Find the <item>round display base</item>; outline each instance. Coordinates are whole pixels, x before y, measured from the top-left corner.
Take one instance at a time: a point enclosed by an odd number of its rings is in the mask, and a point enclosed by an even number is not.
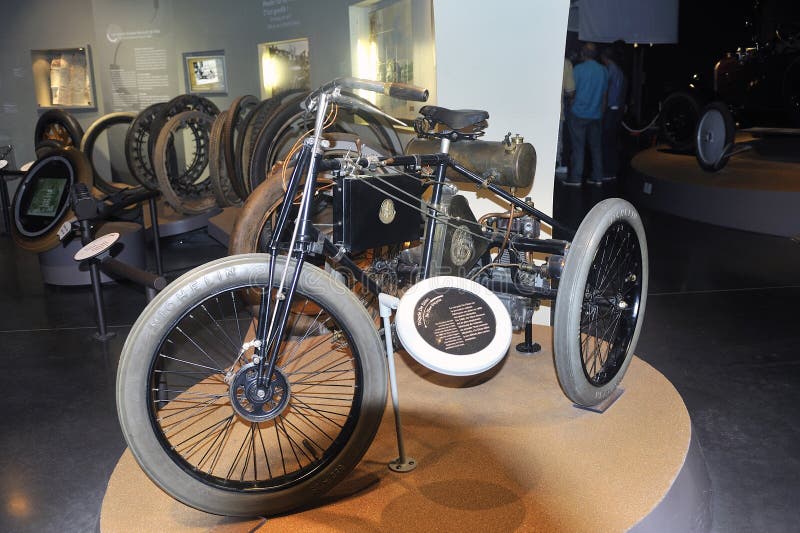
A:
[[[541,344],[534,342],[529,344],[524,342],[517,344],[515,348],[518,353],[523,354],[530,355],[541,351]]]
[[[410,472],[416,469],[417,465],[417,461],[411,457],[407,457],[405,461],[401,461],[400,457],[388,463],[388,467],[391,471],[399,473],[405,473]]]
[[[710,484],[701,450],[693,436],[689,415],[679,394],[661,373],[635,357],[622,383],[626,393],[603,414],[576,409],[560,390],[553,367],[549,328],[534,327],[534,337],[542,343],[542,356],[533,358],[511,352],[491,377],[459,378],[434,374],[404,355],[396,357],[406,451],[420,462],[415,472],[400,477],[387,469],[387,461],[398,456],[392,405],[387,405],[383,422],[370,448],[355,470],[308,510],[265,519],[233,519],[203,513],[177,502],[156,487],[138,466],[129,450],[124,453],[111,476],[101,510],[100,531],[213,531],[218,533],[285,531],[351,531],[440,530],[443,524],[451,531],[706,531],[710,524]]]

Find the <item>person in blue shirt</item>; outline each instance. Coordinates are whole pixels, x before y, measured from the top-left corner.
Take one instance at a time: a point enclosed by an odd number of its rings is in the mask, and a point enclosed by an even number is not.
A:
[[[597,62],[597,49],[594,43],[585,43],[582,48],[583,62],[574,67],[575,94],[568,117],[568,123],[572,144],[571,163],[569,171],[569,178],[564,181],[565,185],[582,186],[584,155],[587,143],[590,152],[592,168],[590,182],[600,183],[604,176],[602,157],[602,122],[603,112],[606,106],[606,95],[608,84],[608,73],[606,67]]]
[[[604,181],[615,179],[618,172],[619,163],[618,144],[619,131],[625,107],[626,85],[625,76],[617,63],[614,50],[610,46],[601,52],[601,62],[607,67],[608,75],[607,106],[604,113],[602,126],[604,174]]]

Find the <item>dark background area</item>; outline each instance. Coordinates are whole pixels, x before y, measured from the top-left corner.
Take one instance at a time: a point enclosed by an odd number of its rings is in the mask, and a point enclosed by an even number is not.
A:
[[[681,0],[679,7],[678,43],[653,45],[639,43],[639,53],[643,54],[643,101],[641,122],[647,123],[658,111],[660,102],[670,93],[687,88],[690,82],[709,91],[713,85],[713,72],[715,64],[728,53],[766,43],[775,39],[776,30],[785,33],[800,33],[800,2],[793,0]],[[633,43],[625,43],[621,63],[630,81],[633,64],[634,48]],[[568,32],[566,44],[566,56],[576,60],[580,47],[577,32]]]

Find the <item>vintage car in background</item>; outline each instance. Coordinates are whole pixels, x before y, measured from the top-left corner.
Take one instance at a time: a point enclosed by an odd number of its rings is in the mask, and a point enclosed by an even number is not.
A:
[[[800,27],[792,26],[777,29],[773,39],[727,54],[715,64],[711,84],[700,83],[700,77],[695,74],[684,89],[669,94],[661,105],[659,124],[662,138],[675,150],[696,153],[700,165],[707,170],[717,170],[723,166],[730,155],[736,128],[782,128],[783,133],[789,133],[788,128],[800,128]]]

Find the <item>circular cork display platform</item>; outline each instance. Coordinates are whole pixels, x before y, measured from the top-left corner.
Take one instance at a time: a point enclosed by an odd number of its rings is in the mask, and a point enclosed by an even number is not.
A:
[[[357,469],[312,509],[285,516],[246,520],[210,515],[184,506],[155,487],[140,469],[127,449],[110,478],[101,513],[101,531],[241,532],[262,531],[533,531],[594,531],[653,530],[665,516],[671,526],[684,518],[695,526],[707,519],[709,493],[704,463],[693,440],[689,415],[678,393],[659,372],[635,357],[622,384],[624,394],[603,414],[574,408],[558,387],[551,354],[549,328],[536,327],[533,336],[544,348],[535,355],[519,355],[513,349],[502,363],[488,374],[466,378],[433,375],[402,352],[396,356],[406,452],[419,463],[411,473],[393,473],[386,464],[398,456],[390,401],[377,437]]]

